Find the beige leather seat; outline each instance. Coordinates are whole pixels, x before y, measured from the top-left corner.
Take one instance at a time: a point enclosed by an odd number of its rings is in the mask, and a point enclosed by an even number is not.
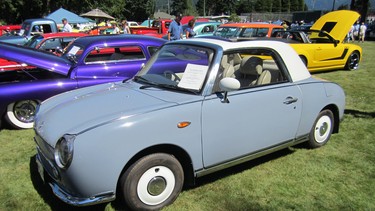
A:
[[[263,68],[263,61],[261,58],[254,56],[250,56],[248,57],[244,57],[241,62],[239,70],[240,75],[237,77],[239,80],[241,84],[241,88],[244,87],[250,86],[255,84],[259,76],[262,72]]]
[[[257,81],[256,80],[256,85],[261,85],[271,83],[271,72],[268,70],[264,70],[260,75]]]
[[[223,57],[221,61],[221,68],[223,69],[223,73],[222,78],[230,77],[234,78],[235,77],[234,72],[234,68],[232,64],[228,61],[228,55],[223,55]]]

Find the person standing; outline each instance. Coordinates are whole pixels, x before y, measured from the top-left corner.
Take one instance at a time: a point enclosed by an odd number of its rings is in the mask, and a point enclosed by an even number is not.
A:
[[[176,17],[175,18],[171,23],[168,30],[168,40],[178,40],[182,39],[183,35],[183,32],[182,27],[180,23],[181,19],[181,14],[177,13]]]
[[[114,23],[112,24],[113,28],[112,34],[120,34],[120,30],[118,26],[117,27],[117,23]]]
[[[362,22],[360,27],[359,30],[359,38],[358,42],[362,41],[363,44],[364,41],[367,28],[367,26],[363,23],[365,22]]]
[[[358,20],[354,26],[353,34],[354,40],[358,39],[359,37],[359,31],[360,25]]]
[[[186,35],[186,39],[194,37],[196,34],[196,32],[194,30],[195,23],[195,19],[191,19],[188,23],[188,27],[185,30]]]
[[[125,18],[122,22],[123,32],[125,34],[131,34],[130,29],[127,23],[127,21]]]
[[[63,27],[62,32],[72,32],[72,28],[70,24],[68,22],[66,18],[64,18],[62,19]]]

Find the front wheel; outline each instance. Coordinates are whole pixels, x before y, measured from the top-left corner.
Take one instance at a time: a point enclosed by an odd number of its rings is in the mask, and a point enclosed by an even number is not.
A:
[[[353,52],[349,57],[347,61],[345,69],[350,70],[357,70],[359,66],[359,64],[360,56],[358,52]]]
[[[324,110],[319,113],[319,114],[310,132],[309,137],[308,146],[311,148],[317,148],[322,146],[326,144],[328,141],[333,131],[333,113],[329,110]]]
[[[182,166],[176,158],[171,155],[162,153],[156,153],[144,157],[135,162],[132,166],[128,168],[121,178],[121,190],[125,201],[130,208],[136,210],[157,210],[172,203],[177,197],[181,191],[184,181],[184,175]]]
[[[17,129],[28,129],[33,127],[36,108],[38,104],[38,102],[33,100],[23,100],[16,102],[12,103],[7,106],[7,111],[5,117],[5,118],[9,124],[13,127]]]

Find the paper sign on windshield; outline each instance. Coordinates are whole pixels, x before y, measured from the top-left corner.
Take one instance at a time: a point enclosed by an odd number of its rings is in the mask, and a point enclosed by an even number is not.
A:
[[[199,90],[202,86],[207,72],[208,70],[208,66],[202,65],[191,64],[187,64],[185,71],[181,80],[178,85],[179,87],[187,89]]]
[[[73,46],[69,52],[69,54],[76,55],[77,51],[78,52],[80,48],[81,47]]]

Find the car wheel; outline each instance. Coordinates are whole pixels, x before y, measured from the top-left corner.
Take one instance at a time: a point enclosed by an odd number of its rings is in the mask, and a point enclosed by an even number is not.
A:
[[[121,186],[122,194],[127,205],[134,210],[156,210],[172,203],[178,196],[182,189],[184,178],[183,168],[177,159],[171,155],[162,153],[156,153],[144,157],[135,162],[133,165],[128,168],[121,178]]]
[[[25,129],[32,128],[34,123],[34,119],[36,108],[38,104],[36,101],[32,100],[22,100],[24,101],[20,101],[12,103],[8,105],[7,110],[5,117],[7,121],[10,125],[11,126],[17,129]]]
[[[326,144],[328,141],[332,133],[333,129],[333,113],[329,110],[324,110],[319,113],[319,114],[313,126],[309,135],[309,139],[308,144],[310,148],[317,148],[322,146]]]
[[[351,70],[357,70],[359,66],[359,64],[360,56],[358,52],[353,52],[349,57],[346,64],[346,68],[344,69]]]

